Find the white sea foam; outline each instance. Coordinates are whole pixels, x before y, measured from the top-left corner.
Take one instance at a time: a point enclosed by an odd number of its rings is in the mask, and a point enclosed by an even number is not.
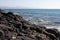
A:
[[[60,26],[51,26],[53,25],[47,26],[48,25],[44,26],[48,29],[53,28],[58,29],[56,30],[60,31]]]
[[[30,17],[25,18],[24,16],[24,19],[32,23],[40,25],[38,24],[46,24],[44,25],[49,24],[54,24],[50,21],[44,20],[40,18]]]

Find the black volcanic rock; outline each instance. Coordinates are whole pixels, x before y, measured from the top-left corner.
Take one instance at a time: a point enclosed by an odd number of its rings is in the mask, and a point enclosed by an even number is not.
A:
[[[31,23],[23,19],[21,16],[15,15],[11,12],[5,13],[3,13],[0,9],[0,40],[60,40],[60,34],[58,30],[56,29],[46,29],[45,27],[36,25],[35,24],[31,24]]]

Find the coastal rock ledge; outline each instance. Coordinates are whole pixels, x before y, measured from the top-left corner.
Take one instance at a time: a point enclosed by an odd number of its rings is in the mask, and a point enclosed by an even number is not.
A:
[[[29,22],[25,20],[20,16],[16,15],[11,12],[5,13],[0,10],[0,40],[60,40],[60,34],[58,30],[56,29],[48,29],[43,26],[39,26],[34,24],[32,24]]]

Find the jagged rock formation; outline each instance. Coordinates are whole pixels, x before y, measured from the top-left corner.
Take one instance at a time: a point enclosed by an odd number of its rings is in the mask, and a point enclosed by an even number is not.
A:
[[[60,34],[58,30],[56,29],[46,29],[45,27],[36,25],[34,24],[29,23],[29,22],[24,20],[21,16],[15,15],[11,12],[6,13],[2,12],[1,11],[0,9],[0,40],[60,40],[59,37],[60,39]]]

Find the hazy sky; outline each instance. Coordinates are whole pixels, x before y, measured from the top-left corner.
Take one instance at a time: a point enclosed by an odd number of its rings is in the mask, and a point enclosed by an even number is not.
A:
[[[53,9],[51,8],[55,9],[53,8],[58,9],[56,8],[60,9],[60,0],[0,0],[0,7],[10,7],[23,8],[36,8],[45,9],[43,8],[51,9],[49,8]]]

